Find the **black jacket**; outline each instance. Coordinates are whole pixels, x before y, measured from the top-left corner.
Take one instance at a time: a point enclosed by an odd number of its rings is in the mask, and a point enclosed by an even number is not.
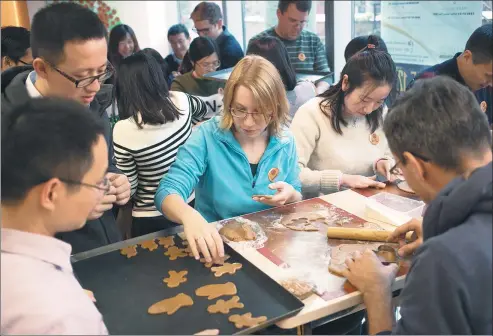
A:
[[[417,335],[421,334],[436,335],[468,335],[473,334],[492,335],[492,245],[493,225],[492,220],[493,206],[492,163],[485,166],[476,170],[468,179],[458,178],[449,183],[430,204],[425,213],[423,220],[423,245],[417,250],[400,296],[401,316],[393,333],[400,335]]]
[[[73,254],[85,251],[122,240],[120,230],[117,228],[115,218],[111,210],[104,213],[103,216],[96,220],[87,221],[86,225],[79,230],[56,234],[58,238],[72,245],[72,252]],[[2,93],[1,104],[2,114],[10,110],[15,106],[31,99],[27,91],[25,83],[30,72],[33,71],[32,67],[23,67],[13,68],[2,73]],[[112,85],[103,85],[93,101],[90,105],[90,110],[100,118],[105,128],[105,137],[108,145],[109,153],[109,165],[108,172],[121,173],[116,167],[113,157],[112,130],[106,110],[111,104],[112,100]]]
[[[220,34],[215,41],[217,45],[219,53],[219,59],[221,63],[218,70],[230,68],[235,66],[244,56],[243,50],[238,42],[234,36],[229,32],[225,26],[223,26],[223,33]]]

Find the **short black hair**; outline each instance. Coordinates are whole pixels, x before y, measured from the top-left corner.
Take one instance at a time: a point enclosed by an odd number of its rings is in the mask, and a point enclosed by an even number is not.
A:
[[[475,96],[468,88],[448,76],[438,76],[433,78],[417,80],[413,87],[399,96],[385,118],[383,129],[392,153],[405,164],[405,159],[402,154],[408,152],[428,160],[445,169],[459,173],[463,173],[463,158],[467,156],[482,159],[485,151],[491,150],[491,135],[486,115],[482,112]]]
[[[19,63],[20,59],[25,56],[26,52],[30,47],[30,33],[27,29],[23,27],[8,26],[1,28],[1,57],[7,57],[15,63]]]
[[[2,203],[15,204],[25,198],[27,193],[35,186],[54,177],[80,181],[91,168],[93,161],[92,147],[97,141],[99,135],[104,135],[104,127],[96,116],[86,107],[75,101],[59,98],[38,98],[31,99],[2,115],[1,152],[2,167],[1,172],[1,193]],[[75,185],[70,188],[79,188]]]
[[[295,88],[297,83],[296,74],[289,57],[288,51],[284,44],[279,38],[271,36],[262,36],[250,40],[246,53],[247,55],[254,54],[263,57],[272,63],[278,70],[285,87],[288,92]]]
[[[278,5],[278,9],[279,9],[281,13],[285,13],[291,4],[295,4],[298,11],[303,12],[311,12],[312,2],[311,0],[303,0],[293,1],[279,0]]]
[[[78,4],[70,2],[62,2],[49,5],[39,10],[34,16],[32,20],[31,31],[31,46],[34,59],[40,57],[45,59],[55,65],[62,59],[64,47],[67,42],[74,41],[87,41],[87,40],[107,38],[107,31],[103,23],[93,11]]]
[[[205,2],[205,1],[198,4],[194,9],[191,15],[190,19],[197,21],[201,21],[208,20],[210,24],[215,24],[223,18],[220,7],[216,3],[212,2]]]
[[[167,83],[167,79],[164,72],[154,57],[148,54],[149,51],[140,51],[122,60],[118,73],[116,85],[116,94],[120,117],[122,119],[132,117],[139,128],[143,128],[144,124],[158,125],[177,120],[181,115],[176,107],[170,99]]]
[[[359,36],[352,39],[345,48],[344,55],[346,62],[347,62],[350,57],[367,47],[368,43],[369,35],[365,35],[363,36]],[[375,37],[378,41],[378,50],[385,51],[383,52],[388,52],[387,46],[386,45],[383,39],[379,36],[375,35]]]
[[[215,41],[208,37],[202,37],[198,36],[191,43],[188,52],[187,51],[188,56],[193,63],[195,63],[198,61],[215,53],[219,56],[218,50]]]
[[[487,23],[476,29],[469,38],[466,44],[465,49],[471,51],[474,64],[487,64],[493,61],[493,28],[491,23]]]
[[[177,35],[183,33],[188,40],[190,37],[189,31],[188,31],[187,27],[183,24],[176,24],[174,25],[173,25],[169,28],[167,36],[169,40],[170,35],[171,36]]]
[[[342,69],[339,82],[332,86],[319,96],[323,98],[319,105],[323,113],[329,118],[332,127],[335,132],[341,135],[343,134],[341,124],[346,127],[348,124],[344,117],[343,109],[344,105],[344,98],[357,88],[363,86],[368,80],[376,86],[388,84],[391,88],[390,97],[395,90],[397,81],[397,72],[395,64],[390,55],[379,48],[378,37],[374,35],[370,35],[367,40],[366,47],[351,57],[349,59]],[[375,132],[382,123],[383,111],[383,104],[378,109],[365,116],[366,120],[371,132]],[[348,77],[349,88],[346,92],[342,90],[342,83],[345,75],[349,76]]]
[[[140,51],[140,47],[135,33],[133,29],[129,26],[125,24],[120,24],[113,27],[110,32],[109,36],[108,47],[108,59],[117,69],[123,59],[122,55],[118,52],[119,43],[126,38],[127,34],[129,35],[132,40],[134,44],[134,52]]]

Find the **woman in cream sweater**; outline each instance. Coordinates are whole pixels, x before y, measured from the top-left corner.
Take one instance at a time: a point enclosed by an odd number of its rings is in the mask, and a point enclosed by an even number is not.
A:
[[[338,191],[342,188],[358,188],[375,187],[382,188],[386,185],[375,180],[377,173],[391,181],[395,179],[390,173],[393,161],[381,126],[384,112],[383,103],[393,88],[397,77],[395,65],[389,54],[376,49],[376,38],[369,36],[368,46],[349,59],[342,71],[340,81],[325,92],[309,101],[300,107],[291,124],[291,129],[295,137],[298,152],[303,195],[305,199]]]

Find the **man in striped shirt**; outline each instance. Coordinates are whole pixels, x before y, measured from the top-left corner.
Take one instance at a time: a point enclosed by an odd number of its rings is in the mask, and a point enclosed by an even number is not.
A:
[[[277,26],[268,29],[252,38],[254,39],[263,36],[272,36],[280,38],[287,48],[292,64],[297,72],[301,70],[324,71],[330,71],[328,64],[324,45],[319,37],[314,33],[304,30],[312,5],[312,1],[285,1],[281,0],[278,4],[277,14],[278,20]]]

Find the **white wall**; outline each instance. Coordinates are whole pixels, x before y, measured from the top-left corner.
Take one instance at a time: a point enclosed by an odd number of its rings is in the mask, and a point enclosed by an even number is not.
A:
[[[345,1],[334,1],[334,76],[335,83],[339,80],[340,74],[345,64],[344,51],[347,44],[351,41],[353,33],[352,2],[347,0]]]

